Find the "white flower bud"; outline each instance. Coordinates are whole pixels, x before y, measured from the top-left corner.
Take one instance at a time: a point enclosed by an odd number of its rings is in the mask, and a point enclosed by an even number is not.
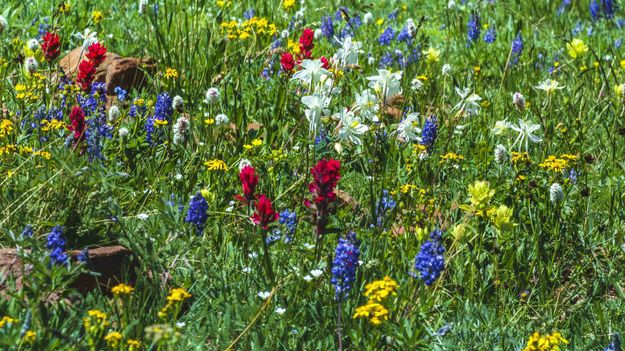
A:
[[[209,104],[219,101],[220,93],[218,89],[214,87],[212,87],[208,89],[205,95],[205,102]]]
[[[114,105],[110,107],[108,111],[108,122],[111,123],[115,123],[119,117],[120,117],[121,113],[118,106]]]
[[[38,40],[36,39],[31,39],[27,41],[26,45],[30,50],[35,51],[39,49],[40,48],[40,44]]]
[[[494,158],[496,163],[501,164],[506,160],[507,156],[507,151],[505,147],[500,144],[495,147],[494,152]]]
[[[369,12],[368,12],[364,14],[363,19],[364,24],[368,25],[372,23],[373,23],[374,19],[373,15]]]
[[[33,57],[29,57],[25,59],[24,66],[25,71],[29,74],[31,74],[37,71],[38,67],[38,63],[36,59]]]
[[[177,111],[180,112],[182,109],[184,105],[184,103],[183,98],[177,95],[173,98],[172,104],[172,108]]]
[[[7,20],[1,14],[0,16],[0,33],[2,33],[8,26]]]
[[[513,95],[513,103],[518,110],[521,111],[521,112],[525,110],[525,100],[524,96],[520,93],[519,92],[515,92]]]
[[[550,195],[550,201],[555,204],[556,204],[562,201],[564,196],[562,187],[557,183],[553,183],[551,186],[549,191]]]
[[[229,118],[224,114],[218,114],[215,118],[215,125],[219,126],[222,125],[229,123]]]

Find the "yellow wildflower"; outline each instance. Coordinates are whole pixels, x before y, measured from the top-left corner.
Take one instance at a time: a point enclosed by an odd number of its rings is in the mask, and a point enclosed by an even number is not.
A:
[[[625,69],[625,59],[624,59],[620,61],[620,65],[621,69]]]
[[[179,78],[179,74],[177,70],[173,68],[167,67],[164,76],[165,78],[174,79],[174,80]]]
[[[284,0],[283,2],[283,6],[284,10],[288,11],[294,8],[295,6],[295,0]]]
[[[170,292],[167,298],[168,303],[169,302],[181,302],[193,296],[187,292],[184,288],[175,288],[170,291]]]
[[[134,291],[134,287],[124,284],[125,283],[120,283],[112,288],[111,291],[112,294],[117,297],[129,295]]]
[[[51,157],[51,153],[47,151],[44,151],[40,150],[33,153],[34,156],[39,156],[45,159],[49,160]]]
[[[461,205],[460,208],[468,212],[474,213],[478,216],[482,217],[486,215],[488,210],[489,210],[488,205],[495,193],[495,191],[491,189],[489,183],[486,181],[477,181],[472,184],[468,186],[469,198],[470,205]]]
[[[154,125],[158,127],[163,126],[168,124],[168,121],[166,120],[154,119]]]
[[[127,343],[128,349],[130,351],[137,351],[139,350],[141,346],[141,342],[139,340],[133,339],[128,339],[126,343]]]
[[[574,59],[575,59],[579,58],[583,56],[587,53],[589,49],[581,39],[576,38],[571,41],[571,42],[566,44],[567,51],[570,57]]]
[[[14,324],[18,322],[18,320],[13,318],[9,316],[3,316],[1,320],[0,318],[0,328],[2,328],[6,325],[10,325]]]
[[[513,214],[513,209],[509,208],[504,205],[500,205],[499,207],[490,209],[488,212],[489,217],[497,229],[501,231],[512,227],[513,225],[511,218]]]
[[[207,125],[213,125],[215,122],[216,121],[212,118],[208,118],[204,120],[204,123]]]
[[[289,39],[287,43],[288,51],[295,55],[299,54],[301,52],[299,43]]]
[[[559,332],[554,332],[549,335],[542,335],[538,332],[534,332],[528,339],[527,344],[523,351],[561,351],[561,344],[565,345],[569,343]]]
[[[528,164],[532,162],[531,161],[527,152],[523,152],[521,153],[512,151],[511,156],[511,161],[513,165],[516,165],[526,163]]]
[[[71,9],[71,3],[69,2],[63,2],[59,5],[58,9],[59,13],[64,14],[68,13]]]
[[[441,51],[432,47],[429,47],[428,50],[423,51],[423,55],[427,56],[426,57],[426,62],[429,64],[439,62],[440,55]]]
[[[104,338],[105,341],[110,348],[114,349],[118,349],[121,340],[122,340],[122,334],[116,331],[112,331],[107,334]]]
[[[36,338],[36,334],[34,331],[30,330],[27,330],[22,339],[25,344],[32,344],[35,342]]]
[[[222,160],[216,159],[212,159],[214,160],[209,160],[204,163],[207,167],[209,171],[227,171],[228,167],[224,161]]]
[[[46,132],[52,130],[58,130],[63,128],[64,127],[64,123],[54,118],[51,120],[47,120],[45,119],[41,121],[42,131]]]
[[[100,11],[93,11],[92,14],[92,19],[95,25],[99,24],[104,17],[103,13]]]
[[[12,121],[8,119],[2,119],[0,122],[0,138],[3,138],[10,134],[14,129],[14,126]]]
[[[264,142],[260,139],[257,138],[252,141],[252,145],[256,147],[261,146],[263,143]]]
[[[456,164],[463,160],[465,158],[461,155],[457,154],[453,152],[450,152],[446,154],[441,156],[441,161],[438,163],[443,163],[446,161],[451,161],[452,163],[456,163]]]
[[[382,280],[378,280],[370,283],[365,286],[365,290],[364,295],[371,300],[379,302],[384,300],[390,295],[396,295],[396,289],[400,286],[394,280],[387,276],[385,276]]]
[[[356,312],[354,313],[353,318],[368,318],[370,323],[374,325],[381,325],[382,321],[388,319],[389,310],[384,306],[382,304],[371,301],[369,301],[366,305],[360,306],[356,308]]]

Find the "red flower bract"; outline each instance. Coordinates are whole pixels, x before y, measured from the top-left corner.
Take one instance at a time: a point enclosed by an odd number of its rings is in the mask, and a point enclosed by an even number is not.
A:
[[[95,70],[96,66],[92,62],[88,60],[82,60],[78,66],[77,83],[85,92],[89,90],[93,81],[95,77]]]
[[[324,56],[323,56],[319,58],[321,59],[320,60],[323,64],[322,68],[323,67],[325,69],[330,69],[331,67],[329,60]]]
[[[280,62],[281,64],[281,68],[286,72],[290,72],[295,66],[295,61],[291,53],[286,52],[282,54]]]
[[[248,165],[241,169],[239,176],[242,185],[243,191],[243,196],[237,195],[236,198],[246,203],[248,203],[254,199],[254,194],[256,186],[258,182],[258,175],[256,175],[254,168]]]
[[[309,28],[305,28],[302,33],[299,39],[300,47],[304,58],[309,58],[313,55],[312,54],[311,52],[314,47],[313,41],[314,39],[314,32],[313,30]]]
[[[258,199],[255,203],[255,211],[251,218],[254,224],[260,225],[263,230],[269,230],[269,224],[277,220],[280,215],[272,209],[272,201],[263,194]]]
[[[68,130],[73,131],[75,142],[79,142],[82,138],[86,129],[85,118],[84,112],[81,107],[77,106],[73,106],[72,110],[70,113],[69,117],[71,125],[67,126]]]
[[[105,59],[107,50],[105,46],[102,45],[98,42],[92,44],[88,47],[86,56],[96,67],[100,65]]]
[[[43,34],[41,48],[44,55],[45,59],[49,62],[55,59],[59,56],[60,52],[60,36],[55,33],[46,32],[44,36]]]
[[[314,203],[333,202],[336,198],[336,194],[333,192],[340,177],[340,162],[333,159],[328,160],[322,159],[317,164],[317,165],[311,168],[311,172],[314,181],[309,184],[309,190],[313,196]]]

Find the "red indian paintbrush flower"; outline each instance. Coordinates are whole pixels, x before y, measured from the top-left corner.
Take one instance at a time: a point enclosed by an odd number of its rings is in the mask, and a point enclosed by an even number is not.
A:
[[[305,28],[302,33],[299,39],[300,47],[302,54],[303,58],[311,58],[312,56],[312,50],[314,47],[313,41],[314,39],[314,32],[313,30],[309,28]]]
[[[330,69],[331,67],[329,60],[324,56],[322,56],[321,55],[320,60],[323,64],[322,68],[323,67],[325,69]]]
[[[86,56],[96,67],[98,66],[105,60],[106,56],[107,48],[98,42],[95,43],[91,44],[88,48]]]
[[[258,174],[257,176],[253,167],[249,165],[242,168],[239,175],[243,190],[243,196],[239,195],[234,196],[239,200],[243,202],[248,203],[254,199],[255,188],[256,188],[258,181]]]
[[[286,72],[290,72],[295,66],[295,61],[291,53],[286,52],[282,54],[280,62],[281,64],[281,68]]]
[[[77,83],[85,92],[89,90],[93,81],[95,77],[96,67],[91,61],[87,60],[82,60],[78,66]]]
[[[251,218],[255,225],[260,225],[263,230],[268,230],[271,223],[275,221],[279,218],[279,214],[273,210],[271,200],[263,194],[258,199],[255,203],[255,211]]]
[[[49,62],[55,59],[59,56],[60,52],[60,36],[55,33],[46,32],[44,36],[43,34],[41,48],[44,55],[45,59]]]
[[[73,106],[72,110],[70,113],[69,117],[71,124],[67,128],[74,133],[74,141],[79,142],[82,138],[86,129],[85,116],[83,111],[81,107],[77,106]]]
[[[313,181],[309,185],[309,190],[313,197],[312,201],[306,199],[304,203],[306,207],[312,210],[313,221],[316,229],[317,236],[324,234],[328,220],[329,212],[329,204],[335,201],[336,197],[335,188],[340,177],[340,162],[333,159],[322,159],[315,166],[311,168],[311,173],[313,177]]]

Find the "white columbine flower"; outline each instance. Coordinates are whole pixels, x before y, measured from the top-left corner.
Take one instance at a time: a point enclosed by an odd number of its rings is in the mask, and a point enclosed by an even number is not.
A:
[[[338,135],[340,139],[347,140],[352,143],[356,145],[361,145],[362,143],[359,137],[370,129],[367,125],[363,124],[361,118],[356,116],[353,111],[345,108],[341,111],[333,116],[340,118],[340,127]]]
[[[534,87],[537,89],[542,90],[546,92],[549,95],[554,92],[554,91],[563,89],[566,86],[560,86],[558,82],[555,80],[551,79],[547,79],[543,81],[537,86]]]
[[[316,40],[320,40],[323,35],[323,33],[321,29],[320,28],[316,28],[318,29],[315,29],[314,34],[314,39]]]
[[[378,97],[374,94],[372,90],[366,89],[360,94],[356,93],[356,103],[355,108],[361,116],[373,122],[378,122],[379,120],[377,114],[379,110],[379,102]]]
[[[301,98],[301,102],[307,107],[305,111],[305,115],[309,122],[309,130],[315,135],[322,116],[328,114],[329,112],[327,109],[330,99],[326,97],[319,94],[312,94],[314,95],[304,96]]]
[[[461,89],[457,87],[455,89],[456,93],[460,96],[461,100],[458,104],[456,104],[452,110],[456,110],[463,114],[473,115],[477,114],[480,106],[479,101],[481,101],[481,97],[473,92],[468,88]]]
[[[419,117],[419,113],[410,113],[398,124],[397,129],[397,134],[399,138],[406,142],[415,141],[421,142],[420,133],[421,135],[421,129],[417,125]]]
[[[127,128],[123,127],[119,129],[118,133],[121,138],[123,138],[125,137],[129,134],[129,130]]]
[[[365,52],[361,49],[363,43],[356,41],[352,41],[352,38],[350,36],[346,36],[341,42],[338,38],[335,38],[337,42],[341,45],[334,56],[334,61],[337,62],[340,67],[345,67],[349,65],[358,65],[358,55]]]
[[[363,23],[367,25],[368,25],[374,22],[374,18],[372,14],[373,13],[368,12],[364,14],[363,19]]]
[[[451,71],[452,68],[450,64],[444,64],[442,67],[441,71],[443,75],[448,76]]]
[[[330,75],[330,72],[323,68],[324,63],[320,60],[313,60],[305,59],[301,64],[301,70],[295,73],[291,79],[294,80],[299,80],[308,84],[310,84],[313,82],[319,82],[322,75]]]
[[[514,141],[513,147],[518,144],[519,147],[524,146],[525,151],[527,151],[529,142],[530,141],[537,143],[541,142],[543,140],[541,138],[533,134],[533,133],[541,128],[541,124],[535,124],[518,119],[518,125],[510,124],[507,126],[518,133],[517,139]]]
[[[505,120],[500,120],[496,122],[494,127],[490,130],[496,135],[500,135],[504,133],[509,127],[509,123],[510,124],[507,120],[508,119],[503,119]]]
[[[93,32],[88,28],[87,28],[82,32],[84,33],[78,33],[74,34],[75,37],[81,40],[83,40],[83,44],[82,46],[84,51],[88,46],[97,42],[98,42],[97,36],[97,32]]]
[[[387,100],[394,95],[401,93],[401,87],[402,71],[392,73],[391,71],[384,69],[378,69],[378,75],[376,76],[367,77],[367,80],[369,80],[369,87],[373,88],[373,89]]]

